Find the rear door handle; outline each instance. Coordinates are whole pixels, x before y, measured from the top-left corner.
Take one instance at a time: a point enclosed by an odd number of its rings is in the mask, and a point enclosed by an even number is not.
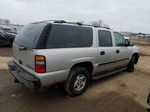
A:
[[[100,54],[101,55],[105,55],[105,51],[101,51]]]
[[[120,53],[120,50],[116,50],[116,53]]]

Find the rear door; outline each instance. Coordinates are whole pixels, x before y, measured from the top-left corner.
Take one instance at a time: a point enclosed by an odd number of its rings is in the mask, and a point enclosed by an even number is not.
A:
[[[26,70],[28,69],[26,68],[32,69],[30,70],[34,71],[34,50],[31,49],[21,50],[23,47],[18,44],[14,43],[13,46],[13,57],[16,63],[22,67]]]
[[[128,48],[126,45],[126,41],[123,36],[119,33],[117,32],[112,33],[114,34],[115,48],[115,61],[116,61],[114,65],[117,69],[118,68],[126,66],[129,62],[130,59],[129,58],[131,54],[131,50],[130,52]]]
[[[115,59],[115,50],[113,46],[112,33],[109,31],[103,30],[99,30],[98,33],[98,43],[99,41],[98,46],[99,57],[98,62],[99,62],[98,67],[98,72],[103,72],[108,71],[114,68],[113,67],[112,65],[114,64],[112,63]]]
[[[18,35],[16,36],[13,47],[13,55],[14,59],[16,62],[17,63],[25,69],[29,69],[34,70],[34,65],[35,67],[34,62],[35,54],[37,47],[38,42],[40,37],[41,37],[41,34],[46,25],[46,24],[39,23],[37,24],[30,24],[24,27]]]

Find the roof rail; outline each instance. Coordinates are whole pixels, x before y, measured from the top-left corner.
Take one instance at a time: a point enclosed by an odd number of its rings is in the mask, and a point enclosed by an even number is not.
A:
[[[108,29],[111,29],[108,27],[104,27],[96,25],[86,24],[84,24],[80,22],[70,22],[63,20],[46,20],[41,22],[53,21],[55,23],[65,23],[78,25],[82,26],[83,24],[85,26],[96,27]]]
[[[61,20],[54,20],[54,23],[67,23],[67,21]]]

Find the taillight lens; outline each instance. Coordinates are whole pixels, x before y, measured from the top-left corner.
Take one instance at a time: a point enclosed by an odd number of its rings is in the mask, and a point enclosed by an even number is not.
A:
[[[45,73],[46,71],[46,60],[44,56],[35,56],[35,72],[40,73]]]

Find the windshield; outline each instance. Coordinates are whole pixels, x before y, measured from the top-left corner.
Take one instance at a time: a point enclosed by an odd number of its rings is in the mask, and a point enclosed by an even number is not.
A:
[[[40,23],[38,24],[32,24],[26,25],[16,37],[15,39],[15,43],[17,43],[24,46],[24,47],[31,48],[36,48],[38,41],[38,40],[40,36],[42,31],[46,25],[45,23]]]

